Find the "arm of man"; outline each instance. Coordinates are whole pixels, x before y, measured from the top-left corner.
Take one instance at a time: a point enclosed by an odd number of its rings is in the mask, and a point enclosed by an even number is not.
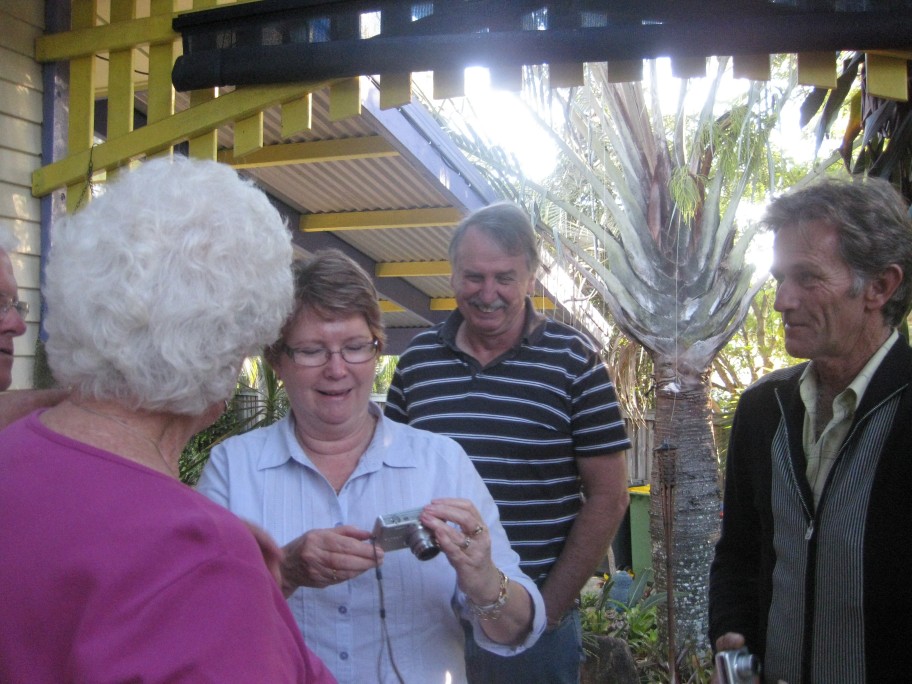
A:
[[[10,390],[0,393],[0,430],[14,422],[38,409],[55,406],[69,396],[69,390],[61,389],[29,390]]]
[[[573,604],[586,582],[591,578],[596,567],[603,558],[623,519],[629,502],[625,451],[611,454],[576,459],[585,495],[583,505],[572,527],[561,554],[548,576],[541,590],[545,603],[549,627],[555,625]]]

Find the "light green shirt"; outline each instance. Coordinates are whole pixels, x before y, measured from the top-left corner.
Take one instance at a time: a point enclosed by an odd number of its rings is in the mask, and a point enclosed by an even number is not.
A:
[[[832,417],[822,432],[819,439],[815,439],[814,427],[817,413],[817,382],[812,362],[807,366],[800,379],[799,391],[806,410],[803,427],[803,445],[807,460],[806,475],[814,494],[815,504],[819,503],[820,497],[833,463],[854,419],[856,409],[868,386],[871,378],[898,337],[898,333],[894,330],[885,342],[874,354],[847,388],[833,399]]]

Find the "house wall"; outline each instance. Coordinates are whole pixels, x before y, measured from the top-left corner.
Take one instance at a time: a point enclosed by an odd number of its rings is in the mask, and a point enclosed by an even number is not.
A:
[[[41,0],[3,0],[0,4],[0,86],[0,222],[13,230],[19,241],[18,249],[10,255],[19,288],[19,297],[30,304],[26,334],[15,339],[15,358],[12,377],[12,388],[31,388],[40,313],[40,201],[31,195],[31,173],[41,166],[42,124],[42,68],[33,58],[35,38],[43,33],[45,3]]]

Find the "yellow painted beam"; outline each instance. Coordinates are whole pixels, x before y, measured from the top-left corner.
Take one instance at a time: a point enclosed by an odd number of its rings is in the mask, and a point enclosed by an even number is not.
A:
[[[405,308],[389,300],[379,300],[380,309],[382,313],[399,313],[407,311]]]
[[[407,262],[386,262],[376,264],[375,273],[377,277],[419,277],[442,276],[450,276],[452,272],[451,266],[448,260],[441,261]]]
[[[164,14],[114,23],[97,27],[75,29],[62,33],[44,35],[37,38],[35,44],[35,60],[39,62],[59,61],[92,55],[96,53],[131,48],[141,44],[170,43],[180,39],[180,35],[172,30],[172,21],[175,15],[170,11]]]
[[[771,77],[771,63],[770,55],[766,54],[751,54],[747,55],[733,55],[733,74],[735,78],[744,78],[756,81],[769,81]]]
[[[432,298],[429,305],[430,310],[435,311],[450,311],[456,309],[456,302],[455,298]],[[552,310],[556,309],[556,305],[549,298],[541,296],[533,296],[531,299],[536,310]]]
[[[218,149],[218,130],[212,130],[199,136],[192,138],[188,142],[188,153],[190,157],[198,159],[215,160]],[[192,90],[189,95],[191,108],[218,97],[218,88],[210,88]],[[193,0],[193,9],[209,9],[217,5],[216,0]]]
[[[608,61],[606,65],[608,82],[613,83],[638,82],[643,80],[643,60],[615,60]]]
[[[798,84],[831,89],[835,88],[837,84],[836,67],[836,54],[834,50],[824,52],[803,52],[797,54],[798,70]]]
[[[377,158],[399,156],[398,151],[386,140],[380,136],[366,136],[364,137],[270,145],[239,158],[230,150],[222,150],[218,156],[218,161],[240,168],[257,168],[283,165]]]
[[[77,173],[67,181],[67,210],[70,214],[90,199],[89,183],[95,170],[92,149],[94,138],[94,108],[95,84],[94,55],[90,54],[72,59],[69,66],[70,75],[69,106],[67,149],[84,154],[85,158]],[[93,26],[97,12],[97,0],[73,0],[71,7],[71,25],[77,29]]]
[[[133,48],[126,48],[121,50],[111,51],[110,55],[108,75],[108,115],[107,136],[113,138],[125,135],[134,129],[134,93],[133,76],[135,61]],[[111,21],[115,23],[132,20],[135,16],[135,2],[131,0],[111,0],[110,13]]]
[[[581,63],[555,63],[549,65],[549,88],[568,88],[580,86],[584,85],[584,65]]]
[[[429,226],[445,226],[456,225],[463,217],[459,210],[452,208],[426,208],[424,209],[365,211],[359,212],[345,212],[318,214],[307,214],[302,216],[299,223],[300,230],[304,232],[312,232],[407,228],[421,228]]]
[[[312,94],[308,92],[303,96],[282,104],[281,107],[281,129],[283,138],[289,138],[298,133],[305,130],[310,130],[312,126]]]
[[[412,91],[412,84],[411,73],[407,73],[384,74],[380,76],[380,96],[379,105],[382,110],[390,109],[411,103]]]
[[[465,95],[465,76],[464,69],[457,69],[453,70],[438,70],[433,73],[433,81],[432,90],[434,99],[448,99],[457,97],[461,97]]]
[[[267,107],[302,96],[303,92],[311,92],[324,84],[298,84],[242,88],[200,105],[147,125],[119,138],[110,140],[95,146],[92,159],[95,171],[106,170],[119,166],[135,157],[165,148],[225,124],[248,116]],[[35,197],[41,197],[64,185],[75,182],[84,176],[89,160],[89,152],[75,153],[35,171],[32,176],[32,192]]]
[[[263,146],[263,123],[264,119],[263,112],[259,111],[252,115],[237,121],[234,126],[234,154],[239,157],[262,150]]]
[[[171,71],[174,61],[175,41],[156,44],[152,44],[149,49],[148,69],[149,73],[148,82],[147,123],[152,123],[167,119],[173,115],[175,98],[171,80]],[[160,17],[172,17],[172,0],[150,0],[150,15]]]
[[[909,97],[908,88],[908,61],[905,59],[868,53],[865,57],[865,71],[868,93],[877,97],[900,101],[908,101]]]
[[[339,121],[350,117],[361,116],[361,80],[358,76],[341,80],[333,83],[330,87],[330,96],[329,117],[331,121]]]

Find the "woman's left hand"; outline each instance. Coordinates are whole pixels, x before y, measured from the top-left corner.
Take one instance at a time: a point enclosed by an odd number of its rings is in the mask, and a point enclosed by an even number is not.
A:
[[[500,574],[491,557],[491,537],[481,516],[471,501],[457,498],[443,498],[434,500],[424,508],[420,517],[421,523],[433,533],[440,548],[456,571],[459,588],[477,605],[487,605],[496,601],[500,591]]]

